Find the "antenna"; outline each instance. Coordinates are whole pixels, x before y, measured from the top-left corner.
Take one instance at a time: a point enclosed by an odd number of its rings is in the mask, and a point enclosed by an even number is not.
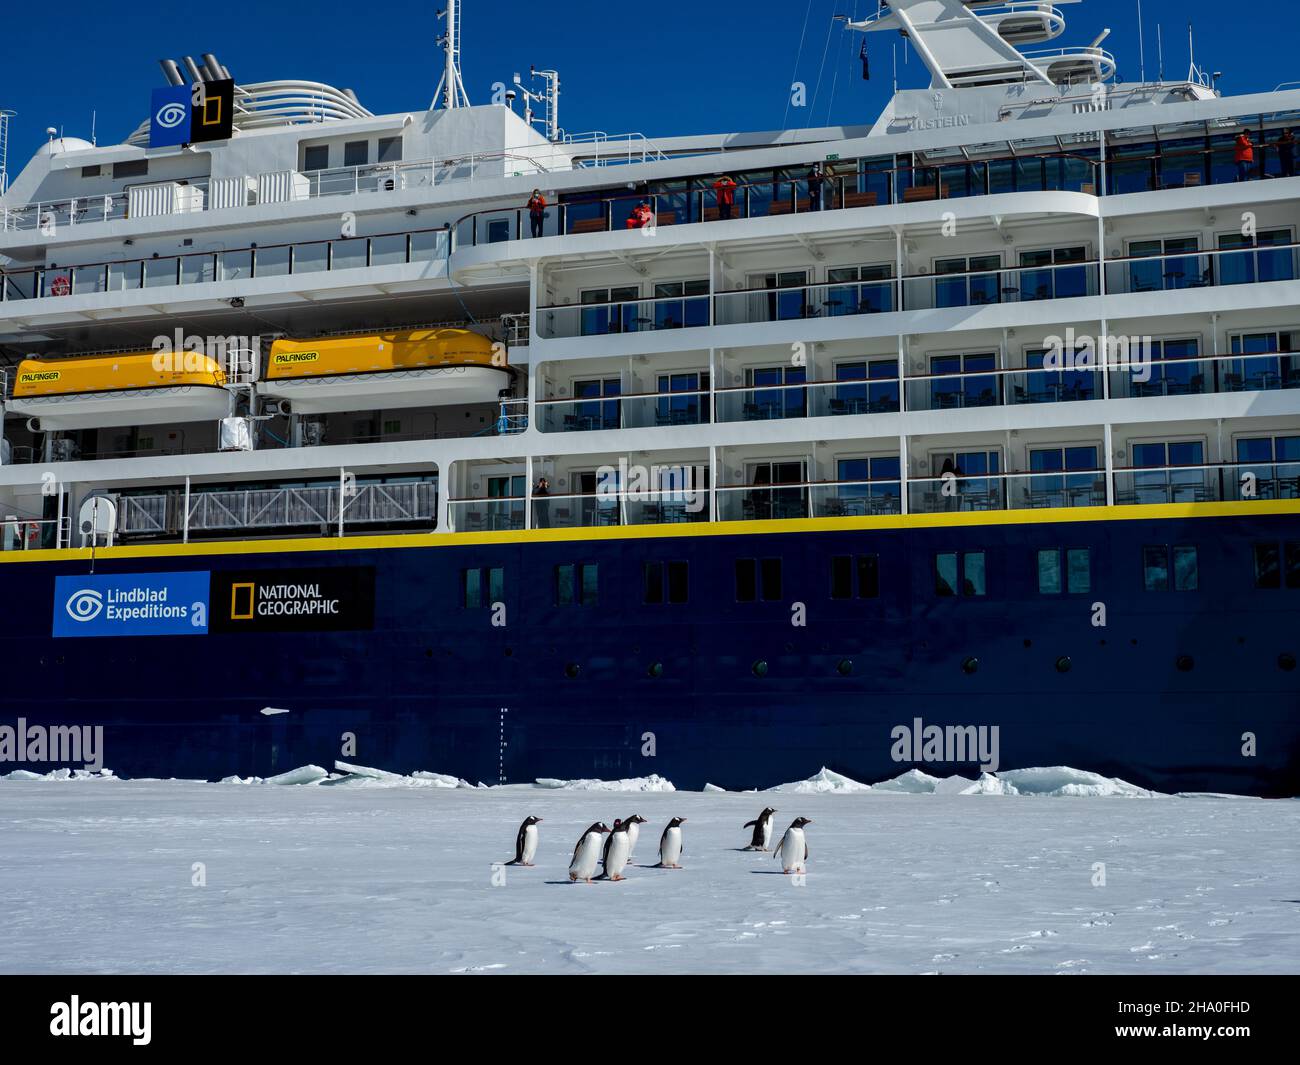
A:
[[[1143,28],[1142,7],[1141,0],[1137,0],[1137,7],[1139,38],[1140,62],[1140,82],[1145,85],[1145,58]]]
[[[9,121],[16,114],[11,111],[0,109],[0,195],[3,195],[7,188],[7,152]]]
[[[560,78],[556,70],[539,70],[530,65],[530,79],[542,78],[545,88],[540,94],[525,87],[518,72],[513,75],[513,83],[518,89],[524,100],[524,121],[531,126],[535,121],[533,107],[533,102],[540,101],[544,106],[543,124],[546,138],[553,142],[561,140],[562,132],[558,124],[558,102]]]
[[[1163,56],[1162,39],[1162,27],[1158,23],[1157,28],[1158,62],[1158,81],[1163,84],[1164,78]]]
[[[471,106],[463,84],[460,67],[460,44],[461,38],[460,15],[460,0],[447,0],[446,10],[438,12],[438,18],[446,18],[446,30],[438,39],[438,44],[444,49],[445,67],[434,95],[433,106],[438,106],[440,96],[443,109]]]

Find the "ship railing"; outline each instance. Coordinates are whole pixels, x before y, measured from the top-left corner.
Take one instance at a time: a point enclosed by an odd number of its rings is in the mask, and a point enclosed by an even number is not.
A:
[[[272,245],[149,258],[0,272],[0,291],[5,301],[137,290],[252,279],[256,277],[295,275],[416,263],[438,263],[447,257],[447,229],[440,228],[351,238]]]
[[[203,194],[182,196],[169,203],[160,201],[150,204],[145,212],[132,214],[129,191],[31,203],[0,209],[0,231],[39,231],[53,236],[59,228],[139,217],[208,211],[339,196],[430,188],[450,182],[489,176],[515,176],[662,160],[666,157],[640,133],[612,135],[601,133],[569,136],[557,144],[537,143],[416,161],[382,161],[314,170],[270,172],[221,179],[214,185],[209,178],[191,178],[177,184]],[[162,187],[172,182],[156,182]]]
[[[7,552],[63,548],[71,544],[72,520],[70,514],[54,519],[40,519],[9,513],[0,508],[0,549]]]
[[[975,307],[1008,303],[1032,302],[1090,296],[1098,294],[1098,264],[1080,256],[1069,261],[1007,268],[992,265],[987,269],[940,271],[910,275],[903,279],[902,308],[906,310]],[[1001,256],[994,253],[985,257],[995,264]],[[980,255],[971,255],[963,260],[980,259]]]
[[[565,134],[561,142],[566,148],[580,149],[572,153],[574,165],[584,167],[622,165],[666,160],[666,156],[641,133],[637,132],[611,135],[600,130],[579,134]],[[582,150],[584,145],[590,145],[590,149]]]
[[[1105,469],[1090,469],[968,474],[956,469],[933,476],[909,478],[907,485],[909,513],[975,512],[1009,509],[1033,509],[1059,507],[1102,506],[1107,504]]]
[[[1194,289],[1261,282],[1294,280],[1300,277],[1300,243],[1280,240],[1269,234],[1290,237],[1290,229],[1274,229],[1266,232],[1263,239],[1242,237],[1238,247],[1201,250],[1193,248],[1182,251],[1109,258],[1106,263],[1106,290],[1115,293],[1140,293]],[[1160,238],[1151,238],[1153,244]]]
[[[985,159],[860,168],[864,161],[831,159],[820,162],[834,171],[822,180],[819,197],[811,197],[808,179],[811,163],[791,167],[778,179],[735,183],[729,191],[713,188],[722,175],[716,172],[692,179],[706,186],[671,192],[624,190],[594,195],[576,195],[545,207],[536,230],[527,205],[484,209],[466,214],[454,223],[455,248],[530,238],[587,234],[641,228],[651,235],[659,227],[715,221],[735,220],[1026,191],[1071,191],[1096,194],[1099,163],[1089,156],[1066,151],[1036,155],[1006,155]],[[647,226],[628,226],[634,208],[644,201],[651,210],[652,222]]]
[[[760,485],[724,485],[717,488],[717,521],[766,520],[787,520],[803,518],[887,515],[901,513],[901,482],[897,477],[824,481],[802,481]]]
[[[544,336],[555,337],[836,316],[902,310],[977,306],[1097,295],[1097,261],[1077,260],[1049,264],[912,274],[899,281],[887,278],[795,286],[747,288],[714,293],[714,312],[710,316],[708,293],[540,307],[538,325]],[[447,256],[448,229],[432,229],[108,262],[0,271],[0,293],[5,301],[132,290],[440,261]],[[1293,279],[1300,275],[1299,244],[1269,238],[1239,247],[1124,256],[1105,260],[1106,290],[1110,293],[1147,292]]]
[[[1177,465],[1158,467],[1132,467],[1114,470],[1114,502],[1118,505],[1134,505],[1175,503],[1291,500],[1300,499],[1300,462],[1270,462],[1266,461]]]
[[[222,489],[191,492],[187,508],[182,490],[122,496],[118,499],[118,532],[123,535],[160,537],[229,532],[237,534],[316,529],[323,535],[343,535],[348,526],[420,525],[430,527],[436,522],[437,485],[428,481],[358,485],[342,477],[338,485],[258,489]]]
[[[509,346],[524,346],[529,344],[531,337],[530,313],[523,313],[503,314],[500,319],[502,337]]]
[[[577,432],[661,426],[703,424],[709,422],[710,396],[708,388],[687,390],[579,398],[554,397],[537,400],[539,429],[544,432]]]
[[[1300,388],[1300,352],[1271,351],[1267,352],[1242,352],[1205,356],[1195,354],[1177,357],[1151,358],[1119,364],[1111,376],[1110,393],[1113,398],[1133,398],[1267,391]]]

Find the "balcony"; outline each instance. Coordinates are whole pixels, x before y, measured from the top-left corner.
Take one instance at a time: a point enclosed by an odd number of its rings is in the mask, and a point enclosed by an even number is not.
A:
[[[447,253],[447,230],[435,229],[324,241],[315,241],[101,263],[0,272],[0,294],[5,302],[103,293],[155,289],[258,278],[363,269],[409,263],[432,263],[444,260]]]
[[[1300,276],[1300,243],[1286,243],[1254,247],[1116,258],[1101,264],[1094,260],[1049,265],[913,274],[903,278],[851,283],[827,283],[714,291],[711,296],[667,297],[539,307],[539,333],[547,339],[610,335],[714,325],[762,324],[783,321],[826,320],[841,317],[903,311],[992,306],[1098,296],[1098,268],[1104,265],[1107,294],[1151,293],[1294,280]]]

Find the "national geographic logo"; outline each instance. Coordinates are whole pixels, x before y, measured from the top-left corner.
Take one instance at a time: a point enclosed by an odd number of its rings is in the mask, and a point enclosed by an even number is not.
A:
[[[335,567],[297,570],[277,570],[255,573],[213,573],[213,602],[217,605],[211,622],[213,631],[226,632],[272,631],[332,631],[373,629],[374,615],[374,571],[372,567]]]
[[[320,357],[318,352],[309,351],[307,352],[291,352],[277,353],[273,355],[273,365],[280,366],[288,366],[313,363],[318,361]]]

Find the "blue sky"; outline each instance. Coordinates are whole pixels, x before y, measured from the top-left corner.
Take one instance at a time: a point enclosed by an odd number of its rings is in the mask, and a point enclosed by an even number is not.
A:
[[[562,79],[561,122],[569,131],[644,132],[647,136],[873,121],[891,94],[891,46],[898,41],[900,86],[928,85],[928,77],[913,53],[904,66],[901,40],[893,34],[871,34],[872,81],[861,81],[857,52],[861,36],[829,28],[832,14],[874,11],[876,0],[806,0],[637,6],[572,0],[556,5],[525,4],[517,0],[464,0],[464,75],[472,102],[488,102],[492,84],[532,65],[558,68]],[[224,8],[199,5],[189,17],[182,9],[63,0],[54,18],[9,17],[0,30],[0,107],[14,111],[8,166],[14,175],[43,141],[48,125],[88,138],[94,110],[99,143],[121,141],[147,114],[150,89],[163,84],[156,59],[213,50],[242,82],[298,77],[352,88],[375,114],[427,107],[442,63],[436,44],[438,0],[380,0],[366,4],[325,0]],[[1251,25],[1231,23],[1223,0],[1143,0],[1147,77],[1156,74],[1156,26],[1163,28],[1166,77],[1182,77],[1187,69],[1186,24],[1194,21],[1199,65],[1225,73],[1219,88],[1231,94],[1268,90],[1296,75],[1293,61],[1300,18],[1290,3],[1258,9]],[[1123,77],[1138,79],[1137,0],[1088,0],[1064,8],[1070,27],[1059,43],[1087,44],[1107,25],[1114,31],[1105,46],[1117,55]],[[792,79],[808,85],[808,109],[786,109]],[[1275,18],[1279,6],[1293,13],[1285,21]]]

